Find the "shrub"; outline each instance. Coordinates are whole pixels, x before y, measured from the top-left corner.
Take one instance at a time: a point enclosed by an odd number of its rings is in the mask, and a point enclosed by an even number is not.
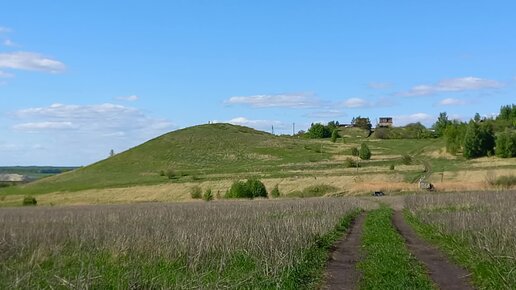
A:
[[[407,154],[403,154],[401,160],[402,164],[407,165],[408,165],[412,164],[412,160],[413,161],[411,156]]]
[[[335,187],[330,185],[320,184],[318,185],[313,185],[306,188],[301,191],[295,191],[288,194],[288,196],[293,197],[319,197],[325,195],[325,194],[330,192],[334,192],[338,190],[339,189]]]
[[[391,170],[395,170],[395,165],[393,164],[391,164],[389,168]]]
[[[245,182],[241,181],[235,181],[230,188],[226,194],[226,198],[248,198],[263,197],[267,197],[267,192],[265,186],[260,180],[252,178],[254,179],[249,179]]]
[[[351,148],[351,155],[354,156],[359,156],[359,151],[356,147],[352,147],[354,148]]]
[[[359,155],[360,159],[365,160],[369,160],[371,157],[371,152],[367,144],[363,143],[362,143],[359,151]]]
[[[508,175],[506,176],[501,176],[496,179],[495,184],[505,189],[509,189],[516,185],[516,176],[512,175]]]
[[[190,188],[190,194],[192,199],[201,199],[202,197],[202,191],[201,187],[197,186],[194,186]]]
[[[339,136],[338,132],[335,128],[332,132],[331,137],[331,142],[335,143],[336,141]]]
[[[35,206],[37,205],[37,201],[34,197],[30,196],[25,196],[22,203],[25,206]]]
[[[506,129],[506,130],[498,135],[496,139],[496,145],[495,150],[496,154],[498,157],[507,158],[516,157],[516,133],[510,131],[510,129]]]
[[[278,184],[277,183],[273,189],[272,188],[271,195],[272,197],[276,198],[280,197],[281,194],[280,193]]]
[[[160,175],[161,176],[165,176],[165,171],[164,170],[160,170],[159,176]]]
[[[167,169],[166,174],[166,175],[169,179],[173,179],[177,177],[175,176],[177,175],[175,171],[172,169]]]
[[[358,163],[353,159],[349,157],[344,161],[344,166],[348,168],[350,168],[357,167]]]
[[[213,199],[213,194],[211,189],[207,189],[204,193],[203,198],[203,200],[208,201],[214,200]]]

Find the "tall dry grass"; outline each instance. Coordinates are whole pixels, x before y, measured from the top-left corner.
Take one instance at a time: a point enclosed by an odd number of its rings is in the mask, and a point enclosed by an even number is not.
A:
[[[420,195],[408,196],[405,201],[405,206],[423,223],[432,225],[440,232],[455,238],[447,241],[447,247],[459,254],[463,250],[453,247],[466,247],[470,249],[470,253],[474,253],[470,258],[474,258],[477,262],[465,261],[477,273],[487,273],[482,279],[486,280],[493,276],[493,282],[481,282],[489,288],[495,285],[515,285],[516,281],[516,191],[504,191],[502,192],[486,192]]]
[[[47,288],[59,286],[67,288],[181,288],[214,288],[248,285],[270,286],[279,285],[287,272],[302,260],[302,251],[312,244],[315,238],[331,230],[341,217],[355,208],[368,206],[365,201],[349,198],[311,199],[271,201],[267,200],[201,203],[123,205],[1,209],[0,217],[0,288]]]

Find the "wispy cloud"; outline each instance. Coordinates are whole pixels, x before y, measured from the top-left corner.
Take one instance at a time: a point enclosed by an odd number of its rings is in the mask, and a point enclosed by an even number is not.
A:
[[[41,122],[31,122],[18,124],[13,127],[16,130],[31,131],[52,130],[56,130],[69,129],[78,128],[71,122],[58,122],[45,121]]]
[[[420,122],[426,125],[430,125],[434,122],[436,118],[433,116],[426,113],[413,113],[415,114],[405,115],[401,115],[395,116],[394,115],[393,120],[396,126],[402,126],[407,124],[412,123]]]
[[[114,104],[107,103],[98,105],[74,105],[56,104],[46,107],[38,107],[19,110],[13,114],[17,119],[25,122],[14,125],[13,129],[20,131],[28,131],[35,132],[53,130],[57,131],[74,129],[73,130],[79,133],[83,132],[101,134],[108,134],[116,132],[138,133],[147,132],[145,135],[161,133],[172,128],[173,124],[167,120],[148,117],[138,109]]]
[[[3,41],[3,45],[5,46],[12,47],[17,46],[17,44],[11,40],[10,39],[6,39]]]
[[[415,86],[407,91],[399,92],[398,95],[403,96],[411,97],[412,96],[422,96],[431,95],[444,92],[458,92],[476,90],[501,88],[503,84],[499,82],[494,80],[484,79],[476,77],[465,77],[461,78],[448,79],[443,80],[435,84],[424,84]]]
[[[378,90],[387,89],[391,87],[392,85],[390,83],[384,82],[371,82],[367,84],[368,88]]]
[[[135,95],[131,95],[129,96],[123,96],[117,97],[114,99],[120,100],[132,102],[139,100],[139,96]]]
[[[252,107],[263,108],[283,107],[286,108],[311,108],[316,106],[320,104],[320,101],[312,94],[276,94],[272,95],[264,95],[242,96],[236,96],[232,97],[225,101],[226,104],[235,105],[247,105]]]
[[[58,73],[64,71],[66,67],[62,62],[43,56],[41,54],[29,52],[14,52],[10,53],[0,53],[0,68],[14,69],[21,70],[40,71],[54,73]]]
[[[14,76],[15,75],[6,72],[0,71],[0,78],[10,78]]]
[[[344,107],[349,108],[360,108],[373,106],[371,102],[361,98],[349,98],[343,102]]]
[[[460,105],[464,105],[468,103],[464,100],[453,98],[445,98],[439,102],[439,105],[448,106]]]
[[[380,98],[376,100],[368,100],[361,98],[350,98],[346,100],[341,104],[346,108],[351,108],[349,109],[358,108],[365,108],[370,107],[374,108],[381,107],[389,107],[395,105],[395,101],[391,99],[387,98]]]
[[[314,118],[333,118],[345,116],[347,115],[346,113],[340,110],[333,110],[329,109],[327,110],[318,111],[314,112],[311,112],[305,115],[305,117]]]
[[[0,34],[7,33],[8,33],[12,31],[10,28],[6,27],[4,27],[0,26]]]

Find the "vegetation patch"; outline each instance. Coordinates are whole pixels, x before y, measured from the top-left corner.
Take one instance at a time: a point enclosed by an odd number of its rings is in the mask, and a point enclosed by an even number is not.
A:
[[[310,197],[317,197],[324,196],[325,194],[338,191],[338,188],[335,187],[330,185],[323,184],[319,184],[317,185],[313,185],[305,188],[301,191],[295,191],[288,194],[288,196],[293,197],[303,197],[301,198]]]
[[[369,213],[366,218],[363,233],[363,249],[366,255],[364,260],[357,265],[363,272],[363,278],[361,282],[361,289],[434,289],[433,285],[426,274],[424,269],[406,248],[404,239],[400,236],[394,228],[391,221],[392,217],[392,209],[382,206],[380,208]]]

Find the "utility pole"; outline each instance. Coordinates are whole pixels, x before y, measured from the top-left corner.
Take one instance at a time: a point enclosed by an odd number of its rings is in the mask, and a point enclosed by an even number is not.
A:
[[[292,130],[292,136],[296,135],[295,134],[295,123],[291,124],[293,125]]]
[[[274,126],[272,124],[272,133],[274,136]]]

